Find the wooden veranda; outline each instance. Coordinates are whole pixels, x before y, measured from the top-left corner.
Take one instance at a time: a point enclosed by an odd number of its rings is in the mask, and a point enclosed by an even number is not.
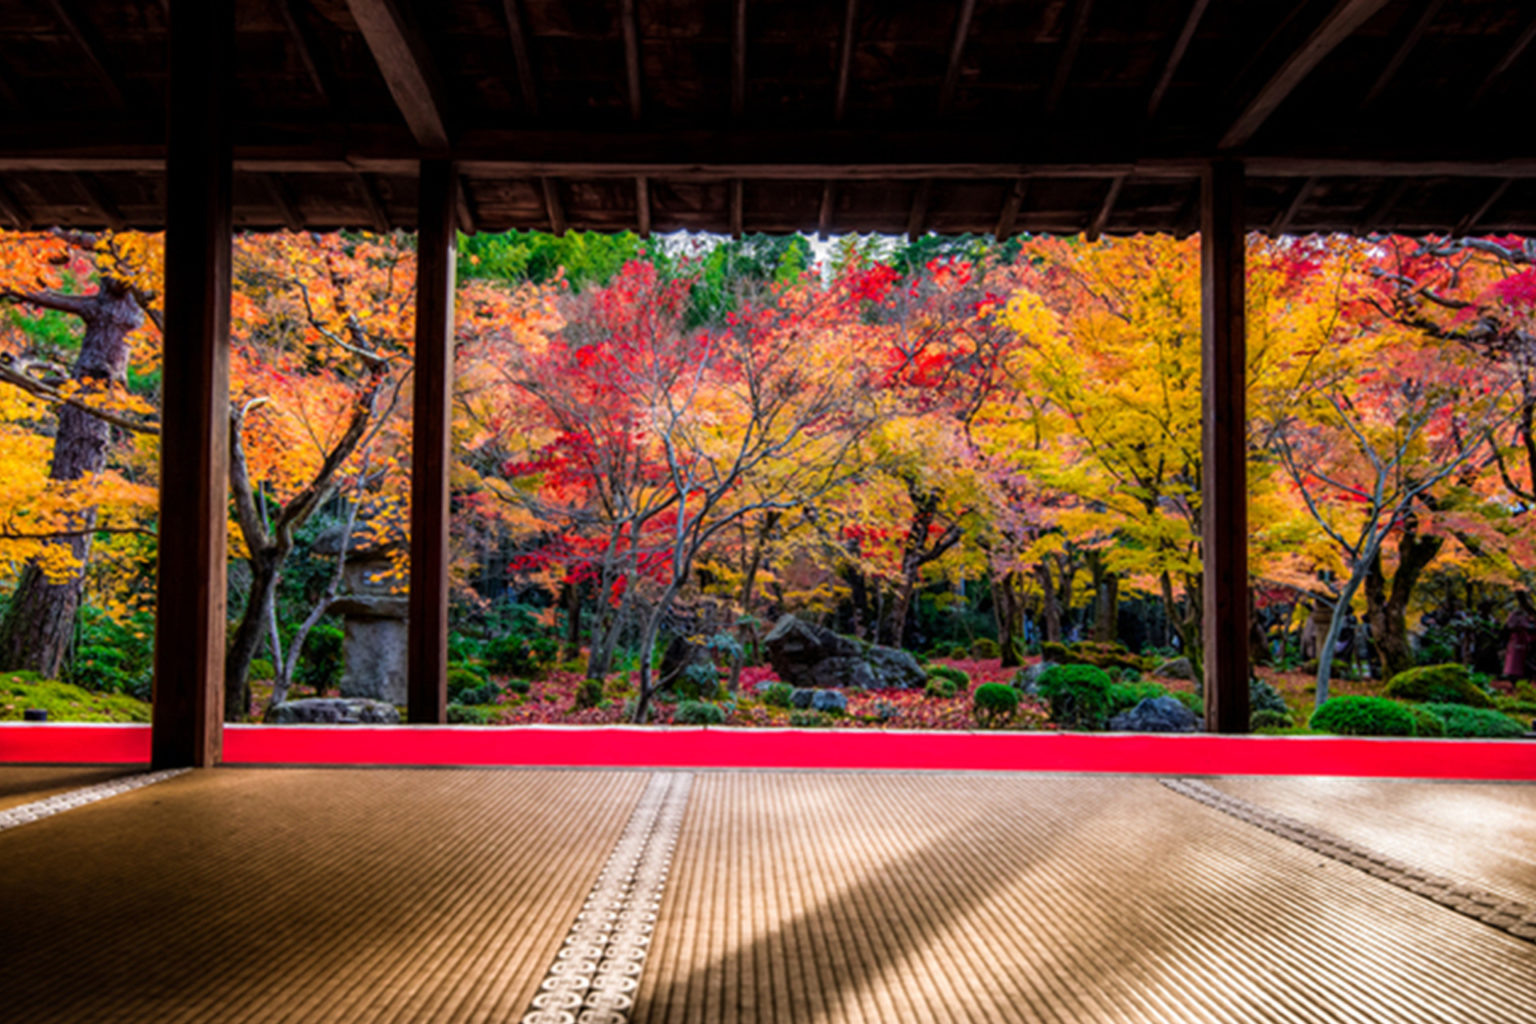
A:
[[[0,219],[10,225],[166,228],[163,442],[154,757],[160,767],[218,762],[225,609],[228,257],[234,229],[414,228],[419,232],[411,546],[410,719],[441,722],[445,710],[448,429],[455,232],[512,228],[744,232],[1086,232],[1203,232],[1207,711],[1212,730],[1244,731],[1248,716],[1243,257],[1245,231],[1525,232],[1536,226],[1536,145],[1522,128],[1531,94],[1536,17],[1520,0],[1081,0],[809,3],[804,0],[47,0],[0,0]]]

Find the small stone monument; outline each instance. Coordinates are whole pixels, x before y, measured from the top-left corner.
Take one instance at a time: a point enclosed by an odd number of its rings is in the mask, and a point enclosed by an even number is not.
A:
[[[339,688],[342,698],[366,698],[403,706],[407,701],[406,672],[408,597],[390,592],[394,581],[392,555],[405,540],[396,530],[381,539],[366,529],[354,528],[347,548],[344,578],[346,593],[332,601],[327,611],[344,617],[344,669]],[[336,557],[341,553],[343,530],[339,527],[320,534],[313,547],[314,553]]]

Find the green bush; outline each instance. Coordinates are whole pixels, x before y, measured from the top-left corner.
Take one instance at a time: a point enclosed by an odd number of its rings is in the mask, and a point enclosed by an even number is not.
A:
[[[999,658],[1001,652],[998,643],[993,639],[986,637],[980,637],[973,642],[970,649],[971,656],[979,660],[989,660]]]
[[[1042,655],[1045,660],[1067,665],[1075,664],[1090,665],[1103,669],[1129,669],[1140,672],[1143,667],[1142,660],[1121,644],[1086,641],[1068,645],[1059,643],[1047,642],[1041,645]]]
[[[1517,738],[1523,736],[1527,730],[1525,726],[1497,711],[1471,707],[1458,703],[1430,703],[1422,705],[1423,709],[1441,720],[1444,725],[1444,734],[1449,737],[1464,738]]]
[[[996,728],[1007,724],[1012,719],[1018,708],[1020,698],[1017,690],[1005,684],[997,683],[988,683],[977,687],[973,695],[973,710],[978,723],[985,728]]]
[[[1309,727],[1316,731],[1342,735],[1381,736],[1411,736],[1415,733],[1413,716],[1406,707],[1388,698],[1357,696],[1341,696],[1329,699],[1314,711],[1309,721]]]
[[[1203,701],[1199,695],[1191,691],[1173,690],[1168,693],[1187,707],[1193,714],[1203,719],[1204,715]]]
[[[522,679],[511,679],[505,682],[506,689],[514,693],[521,695],[525,695],[529,693],[531,689],[531,684],[528,680]]]
[[[953,698],[957,691],[956,683],[951,679],[936,675],[930,675],[924,689],[924,696],[933,699],[946,699]]]
[[[493,706],[469,706],[451,703],[446,707],[446,716],[448,724],[458,724],[481,725],[490,724],[495,721],[500,710]]]
[[[1524,699],[1517,697],[1502,697],[1495,700],[1496,708],[1506,714],[1521,717],[1530,718],[1536,715],[1536,700]]]
[[[1281,694],[1274,686],[1254,676],[1249,682],[1249,702],[1251,714],[1260,711],[1270,711],[1288,717],[1290,710]]]
[[[262,658],[253,658],[248,669],[248,679],[252,681],[268,681],[274,679],[276,674],[274,666],[270,660]]]
[[[1262,729],[1272,729],[1279,730],[1293,728],[1293,723],[1288,713],[1266,709],[1259,709],[1251,712],[1250,721],[1250,730],[1256,732]]]
[[[970,656],[970,649],[968,645],[962,644],[955,644],[950,647],[948,651],[948,657],[958,660],[967,660]]]
[[[1480,708],[1492,707],[1492,699],[1475,685],[1472,674],[1466,666],[1454,662],[1409,669],[1392,677],[1388,682],[1384,692],[1387,696],[1415,702],[1436,704],[1455,703]]]
[[[1139,670],[1127,667],[1122,667],[1112,674],[1112,678],[1121,683],[1139,683],[1142,679],[1142,674]]]
[[[294,682],[306,687],[318,694],[339,685],[344,667],[344,634],[341,628],[325,623],[319,623],[313,627],[305,637],[303,651],[298,661]]]
[[[673,722],[677,724],[696,725],[716,725],[723,724],[725,720],[725,713],[718,705],[700,701],[688,700],[680,703],[673,713]]]
[[[1423,705],[1411,705],[1408,709],[1414,720],[1414,735],[1421,738],[1436,738],[1445,736],[1445,725],[1442,719]]]
[[[493,671],[521,676],[539,675],[554,662],[558,652],[558,641],[546,636],[529,637],[519,633],[513,633],[491,640],[485,647],[485,658]]]
[[[1041,675],[1037,688],[1037,693],[1049,703],[1051,719],[1068,728],[1079,729],[1100,729],[1109,713],[1111,683],[1108,674],[1097,667],[1079,664],[1061,664],[1050,667]]]
[[[763,704],[774,707],[783,708],[789,708],[794,687],[787,683],[781,682],[774,682],[763,688],[760,694],[760,698]]]
[[[484,686],[486,681],[477,673],[462,664],[450,663],[447,670],[447,684],[448,698],[451,704],[461,702],[461,696],[468,691],[477,690]],[[473,701],[469,703],[482,703],[479,701]]]
[[[714,699],[720,695],[720,672],[712,662],[697,661],[688,664],[670,686],[682,699],[696,701],[706,701]]]
[[[484,643],[479,639],[454,631],[450,631],[448,639],[448,652],[450,661],[467,662],[481,658],[484,653]]]
[[[1514,698],[1524,701],[1536,702],[1536,683],[1529,681],[1519,681],[1515,683],[1513,693]]]
[[[952,666],[942,665],[931,665],[926,672],[929,679],[942,679],[950,681],[958,688],[968,688],[970,684],[970,677],[965,671]]]
[[[602,681],[595,679],[585,679],[577,685],[575,693],[574,707],[578,710],[588,709],[597,707],[603,696],[602,689]]]
[[[1167,695],[1166,689],[1160,684],[1153,682],[1121,682],[1111,684],[1108,692],[1109,700],[1109,716],[1133,708],[1143,700],[1155,698]]]
[[[832,719],[824,713],[807,709],[792,711],[789,717],[790,726],[798,728],[816,728],[827,727],[832,724]]]

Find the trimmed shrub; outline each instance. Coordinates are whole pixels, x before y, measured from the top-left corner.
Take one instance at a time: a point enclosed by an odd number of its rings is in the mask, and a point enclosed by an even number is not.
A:
[[[1279,691],[1273,686],[1264,680],[1254,677],[1249,680],[1249,701],[1251,714],[1261,711],[1268,711],[1277,713],[1288,718],[1290,710]]]
[[[451,703],[446,707],[446,716],[448,724],[461,724],[480,725],[491,724],[496,718],[499,713],[498,708],[487,706],[469,706]]]
[[[800,728],[818,728],[830,726],[831,721],[830,717],[820,712],[809,710],[796,710],[791,712],[789,719],[790,726]]]
[[[1017,710],[1020,700],[1018,691],[1009,685],[998,683],[988,683],[977,687],[973,695],[973,709],[978,723],[986,728],[996,728],[1007,724],[1013,717]]]
[[[1041,675],[1036,692],[1048,702],[1052,719],[1061,725],[1076,729],[1100,729],[1109,713],[1111,681],[1103,670],[1093,666],[1077,664],[1052,665]]]
[[[931,675],[924,689],[924,696],[933,699],[946,699],[953,698],[958,690],[954,681],[943,676]]]
[[[252,681],[267,681],[275,678],[275,668],[270,660],[262,658],[254,658],[250,663],[248,671],[248,679]]]
[[[552,638],[542,636],[531,638],[514,633],[490,641],[485,647],[485,659],[493,671],[521,676],[535,675],[544,671],[555,659],[558,653],[558,642]]]
[[[294,681],[318,694],[339,684],[344,667],[344,634],[341,628],[320,622],[314,626],[305,637],[303,651],[299,659]]]
[[[1495,700],[1496,708],[1506,714],[1527,718],[1536,717],[1536,700],[1528,699],[1522,699],[1518,697],[1503,697]]]
[[[1383,736],[1411,736],[1415,734],[1414,717],[1405,706],[1387,698],[1358,696],[1341,696],[1329,699],[1314,711],[1309,721],[1309,727],[1316,731],[1340,735]]]
[[[945,665],[931,665],[926,672],[929,679],[944,679],[954,683],[956,687],[970,687],[970,676],[961,669]]]
[[[1130,669],[1139,672],[1143,669],[1142,660],[1121,644],[1086,641],[1068,645],[1050,642],[1042,644],[1043,659],[1063,664],[1081,664],[1090,665],[1103,669]]]
[[[602,698],[602,681],[595,679],[585,679],[576,687],[574,707],[579,710],[588,709],[597,707]]]
[[[1266,729],[1276,730],[1289,729],[1293,727],[1293,723],[1288,713],[1280,712],[1269,709],[1259,709],[1251,713],[1250,722],[1250,729],[1255,732]]]
[[[760,695],[762,703],[769,706],[781,708],[791,708],[791,699],[794,688],[790,684],[783,682],[775,682],[770,684],[762,690]]]
[[[1112,677],[1121,683],[1137,683],[1142,681],[1142,674],[1139,670],[1127,667],[1123,667],[1112,673]]]
[[[970,650],[972,657],[979,660],[999,659],[1001,653],[998,643],[993,639],[986,637],[981,637],[973,641]]]
[[[955,644],[950,647],[948,651],[948,657],[958,660],[964,660],[970,658],[970,648],[964,644]]]
[[[1424,710],[1439,718],[1444,726],[1444,734],[1449,737],[1464,738],[1519,738],[1528,730],[1519,723],[1497,711],[1471,707],[1457,703],[1430,703],[1422,706]]]
[[[505,684],[506,689],[516,694],[525,695],[529,693],[531,689],[531,684],[528,680],[522,679],[510,679]]]
[[[719,706],[701,701],[689,700],[680,703],[673,713],[673,722],[677,724],[694,725],[716,725],[723,724],[725,720],[725,713]]]
[[[485,681],[481,676],[462,664],[449,664],[447,671],[447,682],[448,698],[451,703],[462,703],[461,696],[465,693],[472,690],[478,690],[484,686]],[[483,703],[480,701],[471,701],[467,703]]]
[[[1436,704],[1459,704],[1480,708],[1492,707],[1492,699],[1475,685],[1472,674],[1466,666],[1454,662],[1410,669],[1391,677],[1384,691],[1387,696],[1417,702]]]
[[[1166,689],[1156,682],[1120,682],[1111,684],[1109,691],[1110,715],[1133,708],[1143,700],[1166,696]]]
[[[688,663],[670,687],[684,700],[707,701],[716,698],[719,694],[720,686],[719,671],[713,663],[702,661]]]
[[[1436,738],[1445,736],[1445,725],[1442,719],[1423,705],[1413,705],[1408,709],[1414,720],[1414,735],[1421,738]]]
[[[1516,699],[1527,701],[1536,702],[1536,683],[1529,681],[1517,681],[1514,686],[1513,695]]]
[[[1169,692],[1169,695],[1180,701],[1193,713],[1197,716],[1203,718],[1204,714],[1203,701],[1199,695],[1191,691],[1175,690]]]

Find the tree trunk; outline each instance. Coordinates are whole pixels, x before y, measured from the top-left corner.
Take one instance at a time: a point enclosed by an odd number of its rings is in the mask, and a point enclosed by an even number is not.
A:
[[[580,642],[582,619],[582,597],[580,584],[568,582],[562,586],[561,602],[566,612],[566,630],[560,656],[562,661],[572,661],[580,656]]]
[[[995,619],[997,626],[1001,664],[1005,668],[1021,666],[1022,603],[1019,598],[1017,587],[1018,572],[1011,571],[993,579],[993,599]]]
[[[1423,573],[1442,549],[1444,542],[1442,536],[1419,536],[1413,524],[1409,524],[1398,543],[1398,565],[1389,587],[1384,575],[1380,550],[1369,564],[1364,582],[1367,605],[1366,616],[1372,648],[1380,663],[1384,681],[1413,666],[1413,657],[1408,635],[1406,615],[1412,593]]]
[[[1049,556],[1036,567],[1036,574],[1040,581],[1042,590],[1042,613],[1044,638],[1046,642],[1057,643],[1062,642],[1062,610],[1051,568]]]
[[[1102,558],[1096,558],[1094,572],[1095,594],[1095,619],[1092,637],[1093,641],[1108,643],[1115,641],[1118,633],[1119,576],[1102,567]]]
[[[272,615],[280,571],[289,552],[278,547],[273,547],[251,553],[249,560],[252,579],[247,603],[226,654],[225,671],[224,716],[225,722],[239,722],[249,714],[251,699],[249,668],[263,640],[263,634]]]
[[[31,670],[46,678],[57,678],[69,651],[82,592],[96,518],[95,507],[79,508],[67,528],[75,533],[49,542],[66,548],[78,567],[65,581],[51,580],[32,563],[24,568],[0,629],[0,670]],[[107,278],[81,314],[86,327],[71,375],[85,397],[125,382],[129,354],[128,335],[142,324],[143,314],[133,294],[120,284]],[[60,406],[49,479],[62,484],[92,478],[104,470],[113,429],[103,420],[73,406]]]

